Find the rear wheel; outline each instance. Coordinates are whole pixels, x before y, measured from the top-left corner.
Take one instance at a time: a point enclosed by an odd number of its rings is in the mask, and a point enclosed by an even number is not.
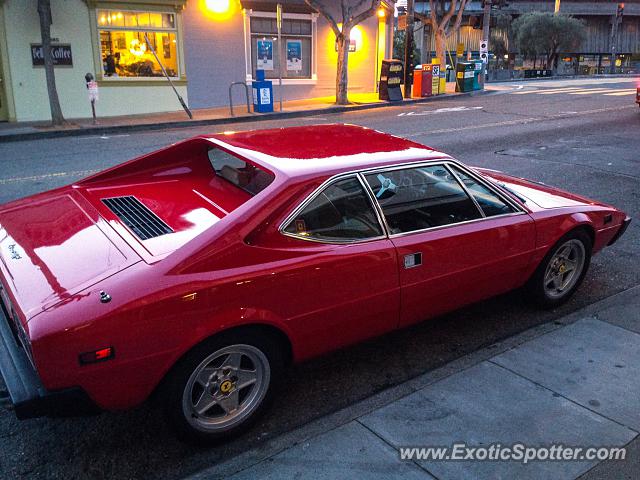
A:
[[[592,244],[590,237],[581,229],[570,232],[559,240],[545,257],[526,286],[528,294],[538,305],[548,308],[554,307],[568,300],[573,294],[582,282],[590,264]]]
[[[227,439],[244,431],[255,422],[268,404],[273,390],[274,381],[282,375],[283,357],[278,344],[268,336],[248,333],[217,336],[195,348],[179,363],[169,376],[165,393],[165,407],[171,422],[179,435],[184,439],[201,443],[209,443]]]

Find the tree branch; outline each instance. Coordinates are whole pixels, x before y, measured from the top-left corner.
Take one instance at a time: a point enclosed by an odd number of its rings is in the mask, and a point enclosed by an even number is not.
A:
[[[462,16],[468,0],[461,0],[460,3],[453,28],[454,32],[458,30],[461,24]]]
[[[414,17],[416,18],[424,24],[429,26],[432,28],[434,28],[433,22],[430,16],[425,15],[424,13],[414,12]]]
[[[358,15],[349,20],[348,24],[349,28],[350,28],[360,23],[371,16],[375,14],[379,7],[382,0],[371,0],[371,4],[370,8],[362,12]],[[360,5],[365,2],[359,2],[359,6]],[[344,23],[347,24],[347,22]]]
[[[334,32],[337,37],[342,33],[336,21],[333,17],[329,12],[326,7],[316,0],[305,0],[305,3],[325,18],[330,25]]]
[[[449,8],[445,15],[443,17],[440,26],[440,28],[446,32],[447,29],[448,31],[448,26],[449,22],[453,15],[454,15],[457,4],[457,0],[450,0],[450,3]]]

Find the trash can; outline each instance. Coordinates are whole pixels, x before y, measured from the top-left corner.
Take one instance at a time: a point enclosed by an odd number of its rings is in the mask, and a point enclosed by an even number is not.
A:
[[[418,65],[414,70],[412,97],[414,98],[427,97],[432,95],[432,64],[425,64],[423,65]]]
[[[387,101],[399,101],[403,100],[402,90],[401,90],[400,86],[403,80],[403,62],[395,59],[382,59],[379,87],[379,99]]]
[[[456,66],[456,92],[469,92],[473,90],[474,72],[475,70],[474,63],[470,62],[458,62]]]
[[[473,88],[473,90],[482,90],[484,87],[483,83],[482,78],[483,69],[485,68],[483,60],[473,60],[472,62],[474,65]]]
[[[265,74],[264,70],[257,69],[256,72],[256,80],[252,82],[253,102],[254,112],[265,113],[273,112],[273,89],[272,82],[265,79]]]

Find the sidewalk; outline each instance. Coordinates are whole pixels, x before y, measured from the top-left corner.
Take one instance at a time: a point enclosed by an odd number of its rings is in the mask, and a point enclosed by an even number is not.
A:
[[[98,124],[94,125],[91,118],[68,119],[69,125],[62,127],[53,127],[45,122],[0,122],[0,142],[29,140],[59,137],[112,134],[136,131],[155,130],[171,128],[183,128],[278,119],[367,109],[435,101],[467,95],[482,94],[482,91],[466,93],[454,93],[455,84],[450,82],[447,86],[447,94],[431,97],[406,99],[401,102],[393,102],[379,101],[377,93],[355,93],[348,95],[352,104],[345,106],[335,105],[333,96],[283,102],[283,111],[278,111],[280,102],[274,101],[274,114],[247,113],[246,103],[239,103],[234,105],[235,116],[231,116],[229,106],[203,109],[192,109],[193,119],[189,119],[184,110],[162,113],[108,117],[100,118],[100,106],[98,102]]]
[[[640,285],[550,323],[542,325],[459,359],[447,365],[267,442],[258,448],[192,476],[189,480],[230,479],[332,479],[375,478],[442,479],[479,478],[556,479],[637,478],[640,473],[640,380]],[[533,461],[525,464],[513,461],[467,461],[399,460],[399,446],[450,446],[456,443],[465,443],[470,447],[487,447],[495,443],[508,446],[518,443],[533,447],[561,444],[565,446],[596,447],[627,446],[626,460],[600,462],[596,460],[564,461]]]

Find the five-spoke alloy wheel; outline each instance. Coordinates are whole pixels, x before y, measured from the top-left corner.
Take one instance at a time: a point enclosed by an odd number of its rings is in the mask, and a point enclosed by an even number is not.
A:
[[[573,230],[560,239],[549,251],[526,286],[526,290],[536,303],[545,307],[554,307],[569,299],[583,280],[590,263],[592,244],[590,237],[584,230]]]
[[[254,411],[265,397],[270,381],[270,365],[264,353],[250,345],[239,344],[222,348],[205,358],[192,373],[183,392],[183,409],[185,417],[195,428],[211,432],[227,430],[240,423]]]
[[[211,338],[193,349],[176,365],[165,382],[164,401],[167,414],[177,432],[186,440],[209,443],[227,439],[242,432],[256,420],[267,405],[277,379],[281,376],[284,363],[283,347],[273,336],[260,331],[247,330],[243,332],[230,332]]]

